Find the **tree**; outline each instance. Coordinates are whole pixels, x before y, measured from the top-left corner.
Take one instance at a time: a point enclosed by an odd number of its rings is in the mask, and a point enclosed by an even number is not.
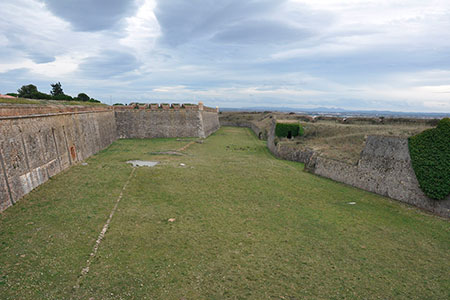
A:
[[[90,100],[91,99],[87,94],[83,93],[79,93],[77,97],[79,102],[80,101],[86,102]]]
[[[35,85],[31,84],[27,85],[25,85],[18,89],[18,96],[24,98],[34,98],[34,97],[38,92],[37,88]]]
[[[53,96],[57,96],[64,95],[64,93],[60,82],[56,82],[58,83],[51,84],[52,89],[51,91],[51,95]]]

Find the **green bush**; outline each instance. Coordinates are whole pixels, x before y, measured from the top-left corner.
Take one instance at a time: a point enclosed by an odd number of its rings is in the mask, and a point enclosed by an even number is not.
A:
[[[298,123],[277,123],[275,129],[275,135],[278,137],[291,137],[302,136],[304,132],[302,126]]]
[[[90,100],[91,99],[87,94],[83,93],[79,93],[77,97],[78,101],[86,102]]]
[[[441,200],[447,197],[450,193],[450,118],[443,118],[438,124],[436,128],[426,130],[418,135],[409,138],[409,149],[413,167],[421,189],[429,197],[437,200]]]
[[[75,100],[69,95],[63,94],[58,94],[53,96],[50,98],[54,100],[65,101],[71,101]]]

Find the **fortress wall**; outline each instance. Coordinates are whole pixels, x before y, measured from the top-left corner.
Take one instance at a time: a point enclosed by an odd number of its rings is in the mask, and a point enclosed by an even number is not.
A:
[[[311,169],[312,173],[336,180],[356,187],[382,195],[404,202],[446,217],[450,217],[450,196],[443,200],[437,201],[429,198],[424,194],[420,188],[411,163],[408,146],[408,140],[404,138],[380,136],[368,136],[365,147],[361,154],[361,158],[355,166],[320,157],[316,158]]]
[[[209,111],[211,110],[205,110],[201,112],[202,116],[203,124],[203,128],[205,137],[209,136],[220,128],[219,118],[218,115],[217,110]]]
[[[203,131],[200,113],[196,110],[182,109],[184,110],[140,110],[135,109],[131,110],[115,110],[118,138],[159,138],[182,137],[201,137]]]
[[[72,165],[87,158],[110,145],[116,138],[116,126],[113,111],[107,109],[102,111],[93,111],[85,112],[48,114],[37,116],[13,116],[0,118],[0,211],[4,210],[33,189],[45,182],[51,177]]]
[[[303,150],[280,143],[275,144],[274,125],[272,125],[268,141],[268,147],[273,154],[279,158],[306,163],[305,169],[310,172],[327,178],[404,202],[445,217],[450,217],[450,194],[446,199],[438,201],[428,198],[420,188],[411,163],[408,146],[408,140],[405,138],[381,136],[369,136],[357,165],[353,165],[320,156],[311,150]]]
[[[264,130],[263,130],[253,123],[251,122],[233,122],[222,120],[220,120],[220,126],[226,126],[239,127],[243,127],[250,128],[255,134],[259,139],[265,139],[265,134]]]
[[[56,103],[51,105],[22,104],[17,105],[9,104],[4,104],[0,103],[0,117],[22,116],[29,115],[38,115],[54,113],[80,112],[93,111],[104,111],[110,108],[109,107],[100,105],[96,106],[92,106],[68,105],[61,105]]]
[[[267,145],[269,149],[277,158],[304,163],[306,163],[310,160],[314,153],[314,151],[310,149],[299,149],[298,145],[293,145],[288,143],[280,142],[275,143],[275,130],[276,120],[273,120],[268,136]]]
[[[217,110],[205,107],[201,109],[196,104],[185,108],[169,108],[168,106],[163,108],[140,107],[139,109],[132,109],[121,107],[115,108],[115,114],[118,138],[160,138],[183,137],[206,137],[220,128]]]

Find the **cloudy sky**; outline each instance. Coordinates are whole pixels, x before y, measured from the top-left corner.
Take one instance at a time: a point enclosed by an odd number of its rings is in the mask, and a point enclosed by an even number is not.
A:
[[[44,92],[49,92],[51,83],[60,81],[66,93],[75,96],[80,92],[84,92],[107,103],[140,101],[145,102],[193,102],[202,101],[209,106],[232,107],[266,106],[313,107],[337,107],[351,109],[367,109],[427,112],[450,112],[450,0],[172,0],[1,0],[0,6],[0,93],[13,92],[22,85],[32,83]]]

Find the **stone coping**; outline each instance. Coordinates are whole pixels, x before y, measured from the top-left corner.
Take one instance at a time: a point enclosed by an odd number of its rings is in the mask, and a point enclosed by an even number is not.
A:
[[[96,112],[112,111],[111,107],[107,106],[90,106],[68,105],[45,105],[23,104],[8,104],[4,105],[0,105],[0,118],[10,118],[30,116],[36,116],[49,115],[71,113]]]
[[[131,103],[128,105],[117,105],[112,107],[116,111],[126,111],[135,110],[137,111],[142,110],[159,111],[174,110],[172,111],[185,110],[194,110],[198,111],[201,110],[209,112],[218,112],[218,108],[213,108],[205,106],[201,103],[197,104],[185,104],[171,103],[173,104],[164,103],[160,104],[156,103],[146,104]]]

